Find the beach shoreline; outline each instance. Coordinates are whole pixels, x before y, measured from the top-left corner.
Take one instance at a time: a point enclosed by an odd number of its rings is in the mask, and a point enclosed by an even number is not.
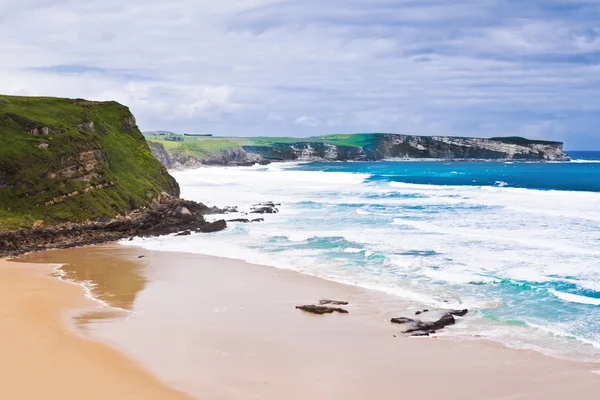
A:
[[[237,260],[182,253],[158,252],[112,244],[76,249],[43,252],[24,257],[28,261],[75,264],[83,261],[88,267],[75,266],[67,270],[68,278],[86,277],[111,296],[100,297],[112,306],[132,311],[131,317],[108,320],[94,316],[87,320],[86,335],[111,344],[163,381],[197,398],[234,399],[241,398],[332,398],[361,399],[375,394],[379,398],[393,398],[401,384],[403,394],[426,399],[448,395],[448,385],[452,386],[450,397],[463,399],[538,398],[557,399],[578,392],[581,399],[600,389],[600,376],[591,373],[600,369],[598,364],[558,360],[532,351],[508,349],[501,344],[474,338],[459,340],[444,337],[425,339],[403,338],[398,328],[389,323],[389,316],[410,316],[415,311],[403,309],[384,295],[292,271],[245,263]],[[349,301],[349,315],[312,316],[294,309],[295,305],[314,303],[326,297]],[[134,283],[116,293],[104,279],[120,270],[117,281]],[[157,343],[170,342],[169,351],[155,351]],[[438,385],[433,388],[426,385],[432,378]],[[143,332],[153,332],[149,337],[139,338]]]
[[[85,338],[73,330],[71,319],[73,315],[95,307],[96,303],[86,298],[79,287],[62,282],[52,276],[55,265],[17,263],[0,258],[0,320],[3,327],[0,331],[0,399],[35,399],[39,398],[74,399],[166,399],[183,400],[189,397],[165,385],[136,363],[103,343]]]

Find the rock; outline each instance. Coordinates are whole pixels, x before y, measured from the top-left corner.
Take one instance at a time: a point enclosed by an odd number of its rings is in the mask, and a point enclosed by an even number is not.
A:
[[[41,149],[45,149],[44,150],[49,148],[49,144],[47,143],[42,143],[38,146],[40,150]]]
[[[250,213],[261,214],[273,214],[278,212],[278,210],[274,208],[266,207],[258,207],[260,208],[255,208],[251,209]]]
[[[321,305],[348,305],[349,303],[345,301],[339,301],[335,300],[323,299],[324,300],[320,300],[319,303]]]
[[[94,124],[92,121],[85,121],[83,122],[77,126],[78,130],[82,133],[88,133],[92,134],[95,133],[95,129]]]
[[[402,324],[415,322],[415,320],[409,318],[403,317],[399,317],[397,318],[392,318],[391,321],[393,323]]]
[[[261,203],[253,205],[250,211],[250,213],[264,214],[271,214],[278,213],[278,210],[273,202],[268,202],[264,203]]]
[[[137,123],[135,117],[132,115],[130,115],[124,119],[123,123],[125,127],[130,128],[135,128],[137,127]]]
[[[463,316],[467,314],[468,310],[454,310],[446,311],[439,319],[427,322],[404,317],[394,318],[390,322],[405,325],[403,333],[412,336],[426,336],[431,334],[450,325],[454,325],[456,322],[454,315]]]
[[[235,219],[227,220],[227,222],[234,222],[244,223],[248,223],[252,222],[248,219],[238,218],[240,219]]]
[[[41,128],[41,132],[43,135],[47,135],[51,133],[52,131],[49,127],[45,126]]]
[[[145,255],[140,255],[139,254],[138,259],[145,258]]]
[[[426,310],[418,311],[415,313],[415,315],[419,315],[423,313],[429,312],[429,311],[428,309],[424,309]]]
[[[460,317],[464,316],[468,313],[468,309],[465,309],[461,310],[451,310],[449,313],[452,315],[456,316],[460,316]]]
[[[252,219],[251,222],[264,222],[264,219],[262,218],[255,218],[257,219]]]
[[[172,234],[184,231],[209,233],[223,230],[228,226],[224,220],[220,220],[213,222],[207,222],[202,216],[214,210],[200,203],[174,198],[168,198],[153,208],[144,208],[133,211],[125,217],[118,217],[108,220],[90,221],[79,223],[66,223],[61,225],[46,227],[42,226],[36,229],[25,229],[10,231],[0,231],[0,243],[9,243],[5,246],[0,246],[0,257],[13,256],[29,252],[57,248],[66,248],[117,241],[123,239],[130,239],[136,236],[146,237]],[[188,210],[189,214],[175,212],[180,208]]]
[[[346,309],[330,307],[313,305],[305,305],[303,306],[296,306],[296,309],[311,313],[320,315],[325,314],[329,314],[335,312],[346,314],[349,312]]]
[[[184,216],[191,216],[192,214],[189,209],[188,209],[185,207],[179,207],[176,209],[176,213],[179,215]]]
[[[186,230],[176,234],[175,236],[187,236],[191,235],[191,231],[190,230]]]
[[[36,220],[33,225],[33,228],[39,228],[43,226],[44,222],[43,220]]]

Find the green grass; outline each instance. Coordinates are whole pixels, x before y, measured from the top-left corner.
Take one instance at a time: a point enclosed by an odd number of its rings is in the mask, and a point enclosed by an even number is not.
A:
[[[112,216],[146,204],[162,191],[175,192],[176,183],[152,155],[142,133],[135,127],[130,127],[126,122],[131,115],[128,108],[115,102],[92,102],[57,98],[0,96],[0,229],[11,229],[31,226],[35,220],[43,220],[46,225],[69,221],[82,221],[104,216]],[[108,163],[89,184],[75,179],[86,173],[79,172],[72,178],[51,175],[69,166],[81,165],[78,154],[92,150],[99,150],[105,153]],[[77,191],[80,195],[68,199],[62,203],[45,206],[48,200]],[[85,121],[93,121],[96,132],[79,132],[78,125]],[[85,192],[86,186],[104,184],[118,180],[117,186]],[[48,127],[54,132],[47,135],[32,136],[29,132],[32,128]],[[41,143],[48,143],[50,147],[46,150],[39,149]]]

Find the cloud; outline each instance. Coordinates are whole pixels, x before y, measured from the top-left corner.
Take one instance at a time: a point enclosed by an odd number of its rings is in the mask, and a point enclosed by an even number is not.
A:
[[[319,119],[311,117],[306,116],[302,116],[294,120],[294,124],[307,126],[310,127],[316,127],[320,125],[321,125],[321,121]]]
[[[222,0],[218,2],[203,0],[144,1],[0,0],[0,53],[0,93],[115,99],[132,107],[141,128],[189,131],[210,131],[217,134],[306,135],[335,132],[390,132],[494,136],[516,134],[567,141],[568,148],[600,146],[600,27],[600,4],[594,0],[533,0],[526,2],[511,0],[425,0]]]

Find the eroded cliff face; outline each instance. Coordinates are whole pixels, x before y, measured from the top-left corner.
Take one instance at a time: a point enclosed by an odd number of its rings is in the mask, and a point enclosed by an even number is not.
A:
[[[570,158],[564,153],[562,143],[529,141],[521,138],[509,138],[489,139],[431,136],[414,136],[385,134],[382,138],[378,147],[379,154],[383,159],[396,158],[458,159],[471,160],[475,159],[490,160],[552,161],[566,161]]]

